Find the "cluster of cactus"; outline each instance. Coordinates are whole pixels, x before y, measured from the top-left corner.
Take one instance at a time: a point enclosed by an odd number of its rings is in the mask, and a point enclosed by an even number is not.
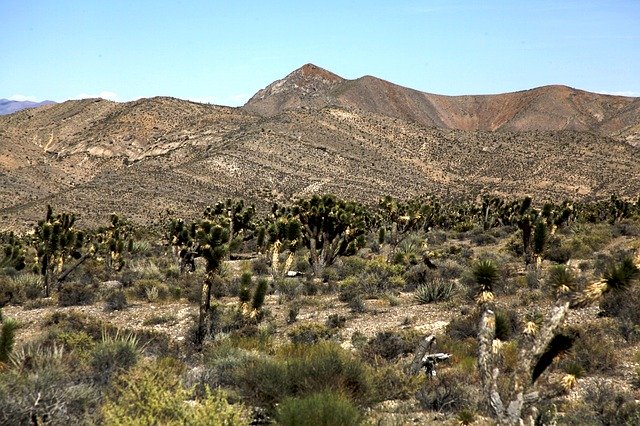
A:
[[[438,201],[431,197],[421,198],[404,202],[396,200],[389,196],[386,196],[379,201],[378,205],[381,215],[381,225],[379,229],[379,241],[381,244],[385,241],[386,229],[389,228],[389,243],[395,249],[402,240],[408,233],[423,230],[428,231],[432,226],[440,225],[443,221],[443,205]]]
[[[25,268],[26,264],[25,262],[26,256],[26,252],[25,247],[21,239],[16,236],[13,232],[6,235],[4,243],[3,252],[4,257],[0,261],[0,268],[11,267],[17,270],[21,270]]]
[[[283,278],[291,268],[296,251],[299,247],[302,235],[302,225],[298,218],[291,215],[292,214],[278,209],[277,204],[273,209],[273,214],[267,226],[259,229],[265,229],[263,241],[258,241],[259,247],[263,247],[270,256],[271,264],[271,274],[274,279]],[[284,262],[280,262],[280,255],[285,252],[289,252]]]
[[[55,274],[62,276],[65,263],[72,259],[79,260],[82,256],[82,250],[85,244],[85,233],[74,228],[76,218],[74,214],[65,213],[54,214],[51,206],[47,206],[47,211],[45,219],[38,222],[32,236],[32,241],[36,254],[34,265],[34,272],[39,273],[43,278],[46,298],[50,295],[50,285]],[[58,279],[58,286],[62,282]]]

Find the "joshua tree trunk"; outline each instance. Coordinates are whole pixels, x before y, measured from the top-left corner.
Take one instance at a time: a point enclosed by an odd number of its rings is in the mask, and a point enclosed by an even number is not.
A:
[[[501,396],[498,390],[498,379],[500,372],[494,361],[493,346],[495,335],[495,313],[487,308],[482,315],[478,337],[479,341],[478,366],[485,396],[486,396],[499,424],[504,425],[524,425],[523,411],[537,402],[541,399],[540,393],[532,389],[531,372],[533,365],[545,351],[566,317],[571,305],[569,301],[557,304],[534,338],[520,349],[518,360],[518,366],[512,376],[511,394]],[[508,401],[503,401],[502,396],[507,397]],[[558,395],[546,395],[547,398]],[[532,418],[527,421],[532,423]]]
[[[309,241],[309,250],[310,262],[312,267],[313,273],[315,277],[320,277],[322,270],[322,266],[320,265],[320,261],[317,250],[317,242],[315,237],[311,237]]]
[[[198,328],[196,332],[196,344],[201,345],[207,333],[209,325],[210,302],[212,286],[213,285],[212,272],[208,272],[206,277],[203,283],[199,311],[199,315]]]

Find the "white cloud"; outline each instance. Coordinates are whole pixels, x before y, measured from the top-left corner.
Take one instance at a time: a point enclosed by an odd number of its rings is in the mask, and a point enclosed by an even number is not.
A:
[[[8,98],[9,100],[22,102],[26,101],[35,102],[40,102],[40,100],[35,96],[30,96],[19,94],[15,94]]]
[[[119,101],[119,97],[117,93],[109,91],[103,91],[97,94],[92,94],[82,93],[71,98],[72,99],[77,99],[96,98],[100,98],[113,101]]]

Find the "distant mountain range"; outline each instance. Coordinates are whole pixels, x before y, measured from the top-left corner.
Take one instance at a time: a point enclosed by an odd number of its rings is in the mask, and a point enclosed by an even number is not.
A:
[[[501,131],[564,130],[589,131],[633,143],[640,143],[640,98],[597,94],[560,85],[546,86],[518,92],[490,95],[447,96],[427,93],[404,87],[370,76],[366,76],[353,80],[348,80],[312,64],[307,64],[256,93],[244,106],[245,110],[265,116],[273,116],[287,109],[304,108],[318,109],[327,106],[356,109],[411,121],[425,126],[470,131]]]
[[[0,99],[0,115],[5,115],[14,113],[25,109],[34,108],[42,106],[51,104],[55,104],[55,102],[47,100],[42,102],[20,101],[16,101],[5,99]]]
[[[330,193],[372,204],[385,195],[404,198],[430,193],[445,197],[475,198],[484,192],[509,197],[533,196],[535,200],[601,198],[616,194],[637,198],[640,193],[640,150],[637,146],[640,124],[639,99],[590,93],[562,86],[551,86],[501,95],[463,96],[434,95],[412,90],[370,76],[348,81],[315,65],[306,65],[255,94],[243,107],[235,108],[203,104],[167,97],[157,97],[122,103],[98,99],[76,100],[0,116],[0,229],[25,229],[43,215],[46,204],[79,214],[83,224],[102,224],[109,213],[118,212],[140,224],[159,219],[169,211],[186,218],[200,215],[204,207],[224,198],[242,198],[266,210],[275,202],[282,203],[317,193]]]

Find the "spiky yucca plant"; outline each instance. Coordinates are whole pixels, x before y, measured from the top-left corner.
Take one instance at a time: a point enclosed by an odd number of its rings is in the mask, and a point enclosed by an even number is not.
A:
[[[640,278],[640,251],[636,258],[626,257],[618,264],[609,266],[601,279],[588,285],[583,292],[575,294],[571,301],[571,308],[583,307],[594,303],[600,299],[604,294],[610,291],[623,291],[627,289],[636,281]]]
[[[556,265],[551,268],[548,278],[548,282],[551,287],[555,290],[556,294],[564,294],[575,290],[575,276],[569,267],[565,265]]]
[[[494,286],[498,278],[498,269],[496,265],[493,261],[486,259],[477,262],[473,268],[472,273],[478,287],[478,295],[477,299],[479,303],[487,302],[494,299]]]

